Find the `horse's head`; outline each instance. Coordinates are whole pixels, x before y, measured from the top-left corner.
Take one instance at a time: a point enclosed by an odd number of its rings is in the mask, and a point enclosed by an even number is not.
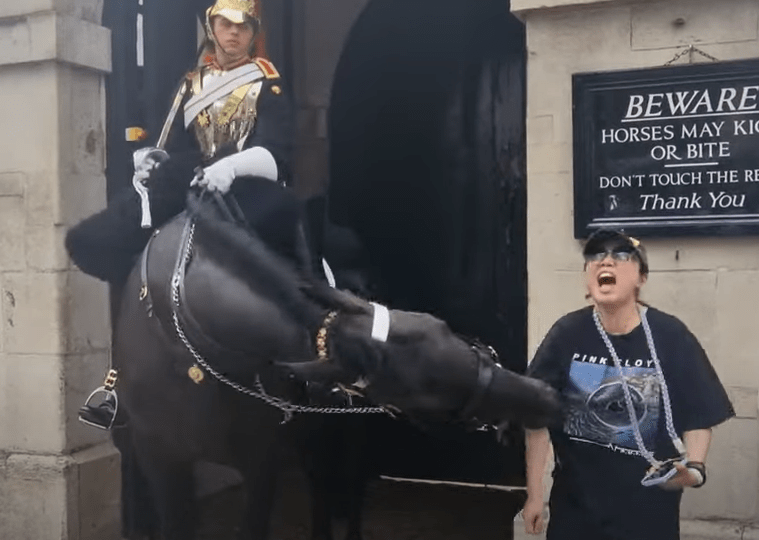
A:
[[[211,220],[203,221],[203,213],[198,212],[205,231],[213,240],[203,245],[208,252],[261,299],[276,307],[276,311],[258,310],[260,316],[273,318],[274,312],[282,316],[272,327],[288,325],[317,332],[318,360],[304,362],[301,354],[290,355],[296,362],[286,365],[293,375],[305,381],[319,382],[329,388],[337,383],[360,392],[377,404],[397,409],[410,416],[425,420],[476,420],[483,423],[496,424],[511,420],[520,420],[530,427],[545,426],[559,415],[559,401],[555,391],[539,381],[526,378],[504,369],[452,332],[446,323],[427,314],[379,309],[355,296],[302,278],[288,262],[276,256],[254,235],[228,223]],[[289,345],[280,338],[283,334],[272,328],[266,335],[273,336],[274,348],[281,354]],[[325,320],[319,329],[320,313],[325,310],[336,315]],[[374,313],[388,313],[387,321],[378,319]],[[260,346],[261,329],[267,326],[263,323],[257,326]],[[242,317],[247,324],[251,317]]]
[[[387,311],[345,293],[335,292],[340,311],[326,332],[326,350],[321,359],[311,363],[291,365],[291,369],[299,378],[328,380],[339,374],[342,384],[351,385],[375,403],[399,410],[413,418],[430,421],[476,421],[486,424],[497,424],[517,420],[529,427],[545,427],[560,417],[560,404],[557,393],[543,382],[525,377],[502,368],[484,347],[469,343],[452,332],[445,322],[427,314],[394,310]]]

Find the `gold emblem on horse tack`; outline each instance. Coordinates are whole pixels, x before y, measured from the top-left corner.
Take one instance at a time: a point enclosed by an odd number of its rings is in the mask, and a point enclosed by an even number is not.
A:
[[[188,375],[193,382],[199,384],[203,381],[205,377],[204,373],[200,367],[194,364],[188,371]]]

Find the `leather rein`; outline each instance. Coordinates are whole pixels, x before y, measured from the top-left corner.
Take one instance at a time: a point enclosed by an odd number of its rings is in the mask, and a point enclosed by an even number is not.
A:
[[[477,419],[476,414],[477,411],[483,403],[486,395],[492,385],[496,369],[502,369],[498,355],[494,348],[483,344],[476,339],[470,343],[470,348],[474,352],[477,362],[477,381],[475,389],[468,402],[461,411],[458,416],[458,420],[465,423],[477,425],[479,430],[485,430],[495,427],[484,423]]]

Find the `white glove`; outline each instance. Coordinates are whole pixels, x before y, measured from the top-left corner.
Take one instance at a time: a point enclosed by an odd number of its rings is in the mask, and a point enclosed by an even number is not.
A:
[[[252,176],[261,177],[273,181],[278,181],[278,171],[276,162],[271,152],[262,147],[254,147],[229,156],[222,159],[198,173],[191,183],[191,186],[198,186],[222,193],[227,193],[236,178],[242,176]]]
[[[161,149],[152,147],[147,147],[136,150],[133,154],[133,160],[135,175],[145,180],[149,175],[150,171],[158,166],[169,158],[168,153]]]

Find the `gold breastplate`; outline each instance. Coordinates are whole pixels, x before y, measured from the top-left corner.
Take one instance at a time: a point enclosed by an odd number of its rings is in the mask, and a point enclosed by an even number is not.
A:
[[[264,83],[260,80],[239,87],[213,103],[202,111],[192,122],[193,131],[205,160],[209,160],[214,157],[220,148],[231,145],[235,145],[237,151],[241,151],[247,139],[254,130],[257,116],[257,103]],[[191,91],[195,96],[214,79],[221,76],[224,72],[211,68],[205,68],[191,79]]]

